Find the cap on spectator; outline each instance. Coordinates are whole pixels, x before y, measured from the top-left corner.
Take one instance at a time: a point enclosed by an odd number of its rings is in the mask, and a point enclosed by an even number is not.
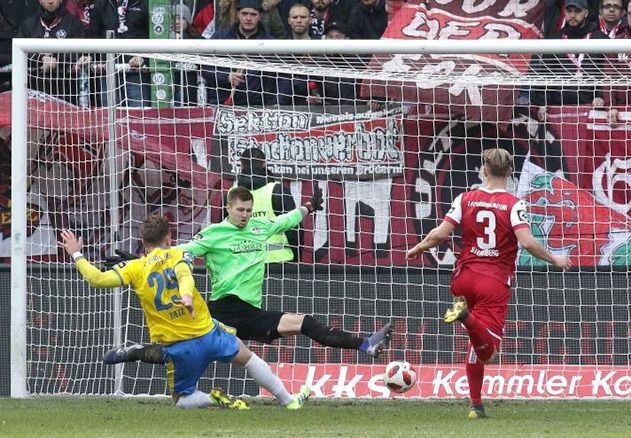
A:
[[[348,36],[348,32],[346,27],[343,22],[334,21],[326,25],[324,32],[325,35],[329,33],[330,31],[335,29],[347,36]]]
[[[238,10],[246,8],[256,9],[254,10],[262,11],[262,1],[260,0],[237,0],[236,5],[236,9]]]
[[[565,0],[565,7],[571,6],[575,6],[575,7],[583,10],[588,8],[588,5],[587,0]]]
[[[175,4],[172,8],[172,12],[174,16],[178,16],[183,20],[189,23],[191,22],[192,16],[190,9],[187,5],[180,3],[179,4]]]

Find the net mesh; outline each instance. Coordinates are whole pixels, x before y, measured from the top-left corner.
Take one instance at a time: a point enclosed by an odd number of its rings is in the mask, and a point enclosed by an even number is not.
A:
[[[630,255],[628,132],[629,67],[623,55],[594,55],[581,58],[577,75],[578,55],[532,57],[517,54],[475,55],[273,56],[207,56],[146,53],[114,56],[77,54],[55,56],[55,68],[46,66],[41,54],[30,55],[28,84],[28,320],[27,343],[28,391],[32,394],[167,394],[164,367],[133,363],[120,368],[103,366],[101,356],[116,345],[150,341],[139,303],[132,290],[96,291],[85,284],[57,245],[60,229],[72,229],[83,237],[86,257],[99,264],[117,248],[141,253],[137,229],[148,214],[163,214],[171,220],[177,242],[189,241],[201,228],[224,217],[224,195],[242,172],[241,155],[253,147],[266,153],[268,176],[284,185],[281,210],[307,201],[317,187],[323,191],[325,210],[306,220],[292,238],[295,260],[269,266],[264,291],[264,308],[315,315],[318,320],[363,336],[393,320],[395,332],[391,347],[377,362],[358,352],[323,347],[302,336],[249,346],[272,365],[291,389],[310,383],[318,396],[390,396],[379,376],[388,360],[409,360],[418,371],[419,383],[406,395],[426,397],[466,397],[466,387],[459,383],[469,340],[462,328],[443,324],[440,318],[452,300],[449,288],[451,268],[460,247],[459,235],[409,264],[404,253],[443,218],[457,194],[484,184],[479,153],[492,146],[506,149],[515,155],[515,170],[508,189],[528,202],[533,234],[553,252],[570,254],[577,270],[568,274],[553,272],[522,250],[499,362],[489,370],[494,379],[484,387],[490,396],[510,397],[597,396],[624,397],[630,393],[628,382],[614,385],[628,370],[631,296],[627,268]],[[260,393],[240,368],[218,363],[209,367],[199,387],[222,386],[234,395]],[[598,368],[618,373],[597,390],[587,376]],[[199,289],[209,298],[211,289],[202,265],[195,271]],[[165,61],[174,83],[164,83],[163,70]],[[129,68],[132,57],[142,57],[142,68]],[[549,383],[554,376],[565,378],[568,384]]]

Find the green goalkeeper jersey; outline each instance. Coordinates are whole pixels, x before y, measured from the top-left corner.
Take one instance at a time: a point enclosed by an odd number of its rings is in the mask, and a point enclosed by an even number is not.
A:
[[[213,301],[229,295],[234,295],[257,308],[261,308],[262,296],[262,286],[265,274],[265,257],[267,250],[267,240],[276,234],[284,232],[298,225],[302,220],[302,214],[299,208],[270,220],[266,219],[251,218],[245,228],[240,228],[230,223],[227,219],[219,223],[213,224],[200,231],[190,242],[176,247],[189,252],[194,256],[203,256],[211,277],[212,297]]]

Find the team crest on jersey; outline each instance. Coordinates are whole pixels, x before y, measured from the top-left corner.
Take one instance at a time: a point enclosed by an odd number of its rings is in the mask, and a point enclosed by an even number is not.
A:
[[[55,33],[55,37],[58,39],[64,39],[67,37],[67,33],[66,30],[62,29],[60,29]]]
[[[253,234],[258,235],[262,234],[263,231],[262,230],[260,227],[255,227],[257,226],[251,228],[252,235]]]
[[[204,237],[199,233],[198,233],[194,235],[191,240],[195,241],[198,240],[200,240]]]
[[[118,263],[117,262],[116,266],[121,269],[125,267],[127,263],[126,261],[122,261]]]

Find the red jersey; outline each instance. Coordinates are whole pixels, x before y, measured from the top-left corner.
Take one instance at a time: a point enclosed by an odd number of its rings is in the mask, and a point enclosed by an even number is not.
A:
[[[503,283],[510,285],[510,280],[514,272],[518,246],[518,242],[513,230],[530,227],[527,220],[526,205],[523,201],[503,190],[490,190],[483,188],[462,193],[455,199],[445,219],[454,225],[460,224],[462,228],[462,250],[455,268],[460,269],[466,266],[473,268],[478,273],[494,277]]]

